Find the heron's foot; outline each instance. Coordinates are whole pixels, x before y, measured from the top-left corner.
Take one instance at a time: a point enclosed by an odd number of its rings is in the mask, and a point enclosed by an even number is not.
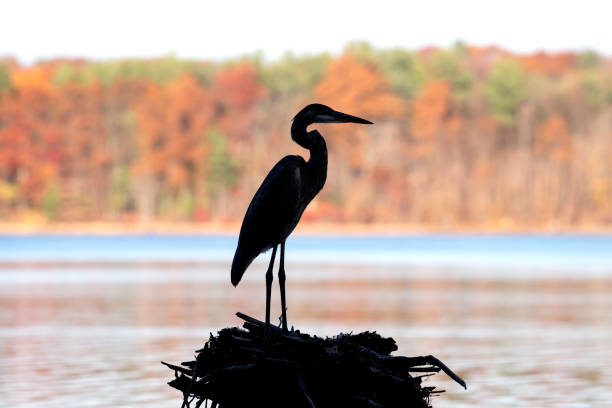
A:
[[[284,333],[293,332],[294,330],[292,325],[292,327],[290,331],[288,330],[288,326],[286,322],[283,321],[283,314],[281,314],[278,319],[279,319],[279,323],[277,327],[283,331]]]

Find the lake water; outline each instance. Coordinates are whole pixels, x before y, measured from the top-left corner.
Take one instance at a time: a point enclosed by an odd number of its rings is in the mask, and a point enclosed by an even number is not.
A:
[[[448,391],[432,400],[433,407],[612,407],[612,236],[483,235],[353,236],[295,236],[288,240],[286,261],[289,323],[302,330],[321,335],[333,335],[341,331],[374,330],[397,339],[400,355],[434,354],[467,381],[467,392],[440,373],[427,381]],[[263,255],[250,268],[237,289],[229,283],[229,267],[236,241],[235,236],[0,236],[0,407],[180,407],[182,395],[165,384],[174,375],[158,361],[178,362],[190,360],[212,331],[241,322],[233,315],[237,310],[263,319],[265,294],[264,276],[268,255]],[[275,279],[272,308],[275,317],[281,313]]]

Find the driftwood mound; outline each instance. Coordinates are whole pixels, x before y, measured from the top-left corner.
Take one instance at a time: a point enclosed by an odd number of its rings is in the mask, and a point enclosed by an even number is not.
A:
[[[374,332],[366,332],[358,334],[341,334],[333,338],[321,338],[296,331],[285,333],[272,326],[269,333],[264,333],[262,322],[245,315],[237,313],[244,321],[245,330],[236,327],[223,329],[210,339],[198,353],[195,361],[184,362],[179,366],[163,363],[175,372],[175,379],[168,384],[184,393],[183,407],[198,407],[206,401],[211,401],[211,407],[228,408],[239,408],[256,406],[279,407],[429,407],[429,396],[444,391],[420,385],[422,378],[443,370],[465,388],[465,383],[434,356],[416,357],[390,356],[391,352],[398,349],[393,338],[384,338]],[[413,377],[410,372],[422,373]]]

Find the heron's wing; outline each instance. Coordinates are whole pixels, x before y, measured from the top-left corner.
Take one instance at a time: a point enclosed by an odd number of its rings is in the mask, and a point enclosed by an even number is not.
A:
[[[273,167],[255,194],[248,208],[243,221],[237,247],[232,266],[232,282],[235,286],[240,280],[246,269],[256,256],[277,244],[289,234],[299,219],[303,210],[301,202],[302,180],[305,160],[298,156],[286,156]]]

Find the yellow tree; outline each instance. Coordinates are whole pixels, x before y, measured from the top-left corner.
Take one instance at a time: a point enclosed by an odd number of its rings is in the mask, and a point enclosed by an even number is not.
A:
[[[404,114],[405,108],[404,101],[392,91],[387,79],[373,67],[359,62],[357,58],[350,54],[342,57],[330,63],[323,78],[316,87],[314,93],[318,101],[344,111],[357,115],[363,115],[373,119],[384,118],[398,119]]]
[[[132,170],[138,180],[136,195],[136,201],[141,218],[148,220],[155,216],[160,189],[163,185],[164,175],[168,166],[168,160],[166,148],[167,138],[166,131],[167,127],[166,106],[166,101],[163,88],[160,84],[150,81],[145,81],[145,90],[137,104],[136,109],[138,124],[138,156],[132,166]]]
[[[50,186],[56,179],[58,162],[48,150],[48,146],[57,147],[57,129],[53,124],[56,114],[57,93],[52,81],[52,67],[45,65],[39,65],[29,68],[17,68],[12,74],[11,82],[15,92],[3,96],[0,117],[1,132],[0,139],[0,168],[6,181],[16,189],[17,204],[22,207],[37,208],[42,202]]]
[[[369,150],[373,151],[372,147],[376,145],[370,137],[373,130],[348,126],[336,126],[325,129],[330,147],[330,172],[335,175],[330,180],[330,193],[324,193],[322,200],[331,199],[344,206],[349,217],[363,221],[374,219],[373,208],[377,207],[375,200],[381,200],[389,191],[389,183],[377,184],[373,181],[381,171],[377,158],[364,153]],[[373,66],[360,62],[354,55],[348,54],[329,64],[324,76],[314,90],[316,101],[330,106],[341,111],[367,118],[376,122],[379,129],[393,120],[400,120],[405,112],[405,104],[403,99],[393,92],[386,78]]]
[[[166,84],[149,82],[146,91],[138,102],[137,113],[139,132],[139,156],[134,165],[134,170],[143,180],[141,201],[151,217],[155,211],[160,200],[165,200],[167,208],[171,213],[179,212],[182,217],[189,218],[195,209],[198,179],[203,179],[205,175],[204,161],[207,150],[205,137],[211,120],[213,109],[211,99],[207,92],[193,76],[184,74]]]
[[[167,164],[165,177],[166,183],[170,188],[175,199],[177,209],[181,217],[190,219],[199,201],[202,206],[207,192],[201,187],[207,175],[205,161],[209,149],[207,145],[206,137],[213,113],[212,98],[204,88],[192,75],[185,74],[167,84],[165,91],[167,102],[167,139],[165,147]]]
[[[69,189],[63,197],[72,203],[74,211],[69,215],[73,218],[83,218],[100,217],[106,209],[108,187],[107,183],[111,159],[111,154],[108,147],[107,128],[102,113],[104,109],[104,90],[97,80],[86,83],[70,82],[58,87],[57,108],[57,125],[61,135],[61,141],[64,149],[65,157],[61,164],[61,170],[65,178],[69,178],[72,182],[66,183]]]
[[[216,107],[216,120],[221,131],[231,139],[245,140],[249,138],[253,121],[253,107],[258,100],[265,95],[266,91],[257,78],[257,69],[253,64],[245,62],[221,71],[217,75],[212,86],[212,92]]]
[[[570,159],[572,151],[572,143],[567,123],[563,116],[555,112],[541,125],[537,128],[534,147],[534,151],[538,156],[552,159],[559,162],[566,162]]]
[[[411,128],[413,137],[427,143],[431,143],[437,135],[444,125],[444,121],[449,109],[450,85],[444,80],[437,80],[426,84],[412,104]]]

